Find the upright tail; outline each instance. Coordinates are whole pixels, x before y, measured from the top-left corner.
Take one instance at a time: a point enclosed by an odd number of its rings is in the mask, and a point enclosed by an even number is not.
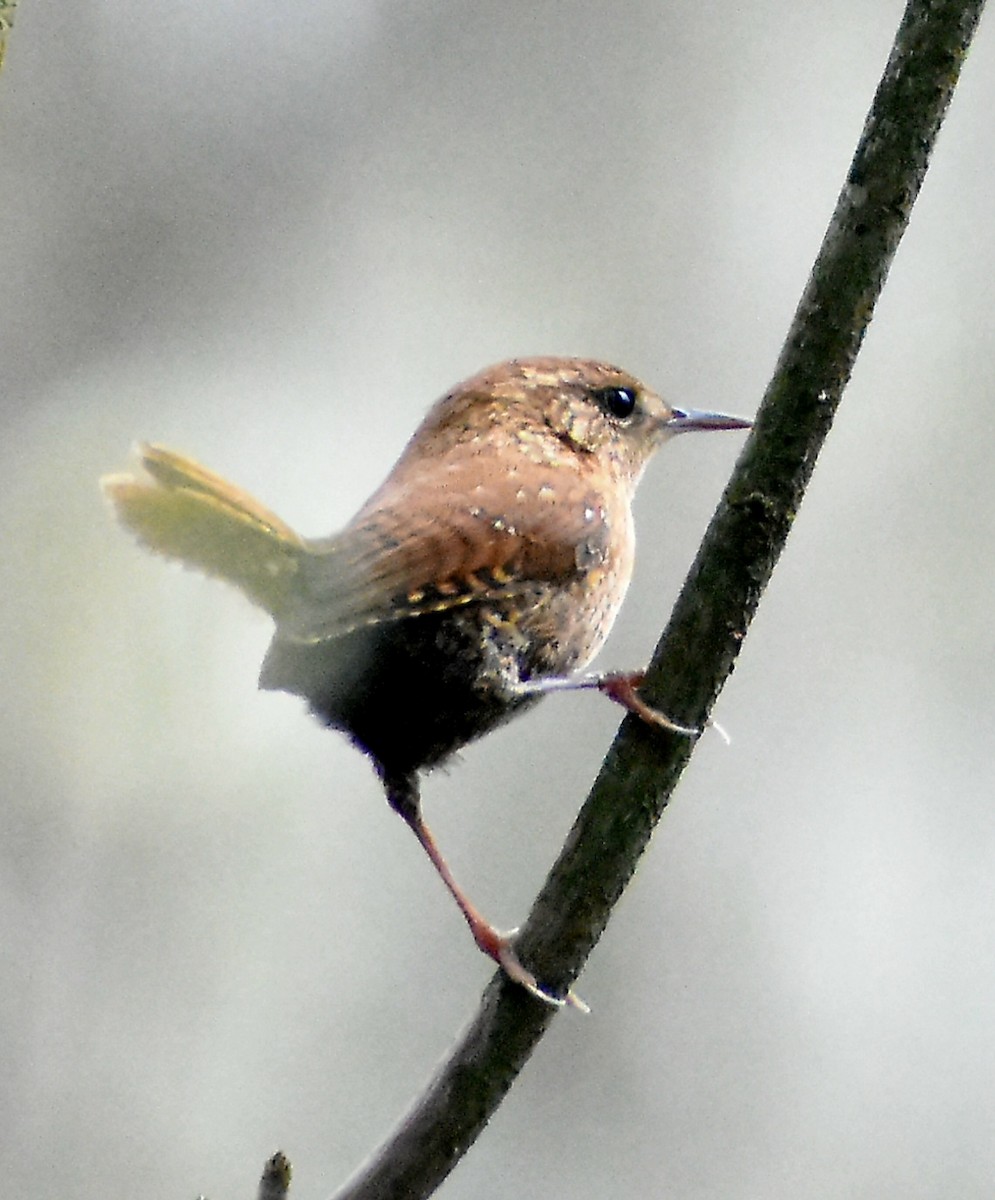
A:
[[[304,540],[280,519],[245,492],[190,459],[157,445],[141,444],[137,447],[142,473],[106,475],[100,483],[123,525],[148,549],[222,579],[243,591],[254,603],[278,617],[289,598],[306,549]]]

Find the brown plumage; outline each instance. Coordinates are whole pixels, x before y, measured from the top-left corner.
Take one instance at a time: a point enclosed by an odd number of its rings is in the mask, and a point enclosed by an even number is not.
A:
[[[392,805],[411,826],[456,899],[479,945],[515,978],[544,999],[551,1000],[515,957],[509,941],[486,924],[456,885],[420,816],[418,775],[559,686],[598,686],[651,721],[682,729],[644,706],[634,693],[638,676],[574,677],[593,658],[611,629],[631,577],[634,549],[631,501],[651,452],[673,435],[687,430],[747,428],[745,419],[672,408],[632,376],[609,364],[579,359],[533,358],[500,363],[457,386],[433,407],[382,485],[341,532],[325,539],[303,539],[250,496],[185,458],[156,446],[140,448],[147,477],[112,476],[103,483],[122,521],[150,548],[232,582],[273,615],[277,626],[262,668],[260,686],[300,694],[323,722],[346,733],[372,759]]]

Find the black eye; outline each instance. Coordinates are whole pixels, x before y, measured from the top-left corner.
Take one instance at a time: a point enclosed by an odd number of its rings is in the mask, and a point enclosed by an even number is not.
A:
[[[637,402],[637,394],[634,388],[626,387],[606,387],[593,390],[592,395],[594,400],[603,411],[618,420],[627,420],[634,413]]]

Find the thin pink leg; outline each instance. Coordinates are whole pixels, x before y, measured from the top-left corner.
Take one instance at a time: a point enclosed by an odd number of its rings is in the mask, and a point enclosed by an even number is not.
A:
[[[514,933],[502,934],[484,919],[457,883],[430,830],[417,811],[400,811],[414,833],[467,922],[477,946],[487,955],[500,965],[507,975],[544,1003],[557,1007],[567,1005],[584,1012],[589,1012],[588,1006],[571,989],[564,998],[553,996],[539,984],[534,975],[523,966],[514,951],[512,937]]]

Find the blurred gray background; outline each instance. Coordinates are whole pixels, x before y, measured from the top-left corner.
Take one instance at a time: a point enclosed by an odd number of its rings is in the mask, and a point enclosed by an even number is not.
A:
[[[0,504],[3,513],[0,811],[0,1178],[11,1197],[246,1197],[277,1146],[292,1156],[299,1198],[325,1197],[383,1137],[471,1013],[491,972],[360,755],[304,717],[295,699],[254,690],[269,624],[234,593],[142,555],[111,523],[95,484],[143,436],[183,449],[246,486],[307,534],[340,526],[383,475],[430,401],[486,362],[535,351],[615,359],[679,402],[751,413],[759,400],[834,203],[901,12],[900,2],[618,3],[137,3],[91,0],[66,8],[22,0],[0,84]],[[705,737],[648,855],[579,986],[594,1014],[561,1017],[482,1139],[440,1193],[450,1200],[554,1193],[573,1197],[990,1197],[995,1173],[993,686],[993,359],[995,30],[982,29],[831,439],[717,716],[734,740]],[[460,876],[494,922],[511,927],[526,914],[619,721],[611,704],[584,695],[553,699],[427,782],[426,812]],[[682,439],[654,464],[640,494],[638,576],[603,663],[635,667],[647,658],[742,439]]]

